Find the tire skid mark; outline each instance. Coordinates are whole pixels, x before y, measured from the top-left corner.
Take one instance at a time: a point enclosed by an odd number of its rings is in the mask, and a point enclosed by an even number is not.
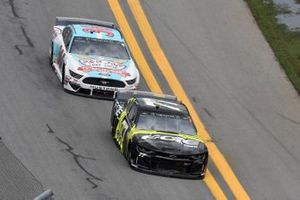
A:
[[[204,112],[210,117],[210,118],[215,119],[215,116],[205,107],[203,107]]]
[[[257,123],[265,132],[269,134],[269,135],[288,155],[298,163],[300,164],[300,160],[284,145],[282,141],[275,136],[271,130],[267,128],[261,120],[256,116],[254,112],[251,111],[245,106],[236,98],[235,98],[237,102],[249,115],[253,120],[257,122]]]
[[[88,176],[86,179],[91,185],[92,183],[92,189],[94,189],[98,187],[98,185],[95,181],[103,182],[103,179],[100,178],[92,173],[81,164],[80,160],[96,160],[95,158],[87,156],[84,156],[80,154],[74,152],[74,148],[68,143],[59,137],[57,136],[55,136],[56,140],[60,143],[64,145],[67,148],[63,149],[70,154],[71,154],[75,162],[80,169]],[[47,122],[46,126],[48,129],[48,133],[52,134],[56,132],[51,128],[49,124]]]
[[[285,119],[285,120],[297,125],[300,125],[300,122],[292,119],[280,113],[276,112],[276,114],[280,116],[281,118]]]

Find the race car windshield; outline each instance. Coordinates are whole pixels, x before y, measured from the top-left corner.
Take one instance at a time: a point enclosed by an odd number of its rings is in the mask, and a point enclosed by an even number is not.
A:
[[[110,40],[97,39],[93,38],[81,37],[75,37],[73,41],[72,46],[70,52],[71,53],[82,55],[86,55],[99,56],[114,58],[121,59],[129,59],[129,55],[126,48],[125,49],[125,44],[121,42]]]
[[[167,132],[171,132],[182,133],[191,135],[195,135],[196,134],[196,130],[192,122],[190,117],[178,115],[171,115],[159,113],[151,112],[142,112],[139,117],[137,124],[137,128],[147,130],[151,129],[152,130]]]

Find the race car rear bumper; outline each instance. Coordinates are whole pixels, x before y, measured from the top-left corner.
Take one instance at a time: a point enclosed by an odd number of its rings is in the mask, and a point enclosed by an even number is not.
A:
[[[207,166],[208,158],[208,153],[205,154],[205,159],[195,159],[190,156],[181,156],[162,154],[157,152],[151,153],[139,152],[138,148],[133,148],[131,155],[132,157],[129,162],[130,166],[134,169],[143,172],[158,175],[172,177],[192,179],[203,179],[205,176]]]

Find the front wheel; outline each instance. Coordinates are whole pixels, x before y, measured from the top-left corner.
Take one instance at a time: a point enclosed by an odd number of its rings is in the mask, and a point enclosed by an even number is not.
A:
[[[131,150],[128,149],[127,153],[127,157],[126,155],[129,166],[132,166],[132,159]]]
[[[126,155],[125,156],[127,160],[130,167],[132,166],[133,162],[132,154],[131,149],[131,145],[129,144],[126,150]]]
[[[53,65],[53,44],[52,42],[49,50],[49,61],[52,68]]]
[[[65,75],[65,65],[63,65],[62,70],[62,75],[61,84],[64,89]]]

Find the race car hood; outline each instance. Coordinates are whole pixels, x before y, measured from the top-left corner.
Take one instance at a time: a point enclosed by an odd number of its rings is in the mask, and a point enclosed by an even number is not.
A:
[[[68,58],[70,65],[70,69],[71,69],[77,73],[84,75],[88,75],[89,77],[102,78],[108,78],[120,80],[129,80],[133,79],[137,77],[137,71],[132,60],[126,60],[109,58],[105,57],[93,56],[86,56],[74,54],[69,54]]]
[[[148,150],[156,151],[169,154],[178,155],[198,155],[203,153],[207,150],[206,149],[205,145],[201,142],[197,140],[192,139],[188,139],[178,135],[173,134],[167,135],[169,134],[152,134],[146,135],[142,134],[144,135],[136,135],[136,136],[138,140],[138,144],[139,146]]]

